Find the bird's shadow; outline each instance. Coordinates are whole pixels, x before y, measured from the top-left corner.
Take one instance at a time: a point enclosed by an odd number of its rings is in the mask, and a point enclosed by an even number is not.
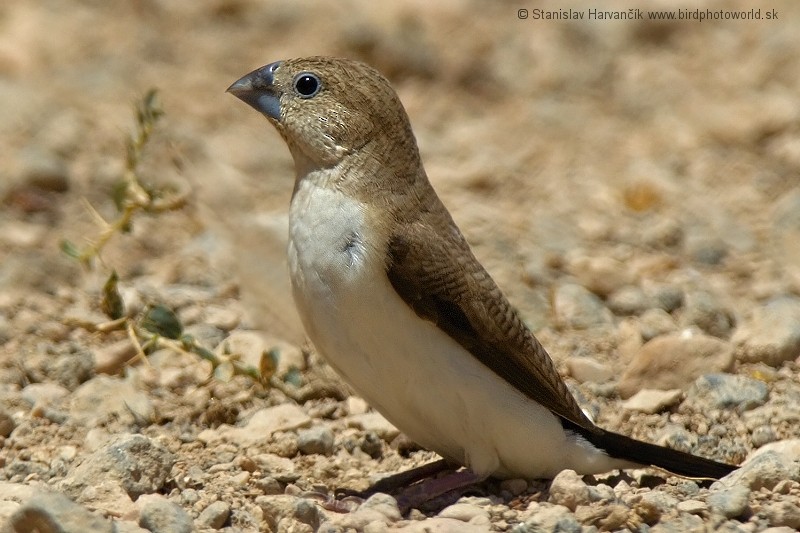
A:
[[[453,504],[463,497],[500,497],[516,507],[525,507],[532,502],[545,502],[549,501],[552,479],[528,480],[528,488],[522,493],[513,495],[504,490],[501,479],[490,478],[484,481],[463,487],[414,503],[413,508],[427,515],[432,515]],[[399,483],[379,484],[364,491],[353,491],[339,488],[326,506],[330,510],[345,512],[353,511],[363,499],[377,492],[386,492],[397,497],[402,515],[407,515],[412,507],[401,504],[403,491],[416,484],[437,476],[442,472],[432,472],[431,476],[418,478],[409,484]],[[635,476],[625,471],[615,471],[610,473],[599,475],[586,475],[581,478],[589,486],[606,485],[614,487],[623,482],[629,485],[651,489],[667,484],[669,477],[639,471]]]

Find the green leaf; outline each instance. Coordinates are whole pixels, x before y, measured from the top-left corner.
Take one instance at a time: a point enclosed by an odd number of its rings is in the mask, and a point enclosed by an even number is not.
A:
[[[123,212],[128,193],[129,183],[125,179],[120,179],[114,183],[111,192],[112,199],[118,212]]]
[[[171,339],[180,339],[182,332],[182,325],[174,312],[165,306],[159,304],[148,307],[140,322],[140,326],[144,329],[152,333]]]
[[[118,288],[118,275],[114,269],[103,287],[103,296],[101,302],[101,309],[105,315],[114,320],[121,318],[125,315],[125,309],[124,302]]]
[[[263,352],[262,352],[259,363],[259,373],[261,378],[264,382],[268,382],[275,373],[277,369],[279,358],[279,351],[276,347]]]
[[[147,122],[153,122],[162,116],[164,112],[160,105],[158,97],[158,90],[151,87],[145,95],[143,102],[143,109]]]
[[[81,253],[75,245],[70,241],[65,239],[60,242],[60,247],[61,251],[71,258],[78,259],[81,257]]]

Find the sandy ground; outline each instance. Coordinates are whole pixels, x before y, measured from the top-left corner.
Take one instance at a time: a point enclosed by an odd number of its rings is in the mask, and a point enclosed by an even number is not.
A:
[[[209,378],[210,367],[195,356],[159,350],[148,364],[99,366],[116,347],[125,353],[125,332],[93,333],[89,324],[105,321],[98,302],[103,283],[113,268],[131,313],[158,302],[171,307],[192,334],[211,349],[251,330],[258,335],[237,346],[281,347],[280,373],[295,364],[285,381],[303,384],[331,375],[305,342],[288,290],[284,256],[286,213],[292,185],[292,163],[284,143],[262,118],[223,91],[242,74],[276,59],[308,55],[346,56],[369,62],[392,80],[411,118],[429,176],[480,258],[549,350],[599,424],[649,440],[667,439],[662,430],[678,425],[700,442],[693,450],[737,463],[762,444],[757,431],[772,431],[768,442],[800,438],[796,419],[800,318],[794,319],[800,281],[800,5],[790,0],[774,0],[760,7],[761,20],[650,21],[649,13],[661,10],[750,11],[750,2],[607,2],[604,10],[642,9],[643,20],[598,20],[593,6],[574,4],[585,20],[535,20],[534,7],[558,11],[563,5],[477,1],[405,2],[388,5],[356,1],[327,5],[241,0],[158,1],[4,2],[0,10],[0,405],[11,424],[0,440],[4,483],[62,491],[85,507],[124,523],[144,523],[132,494],[90,498],[67,483],[110,434],[142,433],[175,455],[155,493],[185,509],[197,529],[212,528],[198,516],[213,501],[227,502],[233,511],[218,527],[236,530],[319,528],[321,523],[278,509],[263,498],[346,486],[362,488],[371,477],[433,459],[432,453],[399,447],[395,431],[379,420],[363,421],[369,409],[340,386],[322,387],[302,398],[288,425],[263,428],[263,438],[228,434],[260,410],[297,402],[240,375],[227,382]],[[632,379],[630,366],[641,354],[643,326],[655,321],[664,335],[692,327],[718,340],[734,359],[713,370],[760,381],[769,389],[757,424],[741,409],[717,409],[706,424],[693,375],[666,387]],[[113,237],[90,272],[58,250],[63,238],[82,245],[101,231],[86,203],[109,221],[117,215],[110,195],[125,166],[125,140],[133,127],[133,104],[155,87],[165,114],[144,154],[140,174],[144,183],[190,191],[185,208],[135,219],[131,232]],[[800,494],[800,482],[776,492],[754,489],[747,511],[721,519],[707,509],[682,509],[662,523],[724,524],[751,532],[771,526],[800,527],[768,510]],[[493,482],[480,489],[491,497],[489,519],[470,526],[509,531],[548,505],[548,485],[535,482],[518,494]],[[622,400],[642,388],[679,389],[677,399],[648,413],[620,409]],[[321,454],[298,449],[299,433],[308,427],[332,430],[335,442]],[[577,527],[608,529],[659,525],[659,518],[603,523],[572,507]],[[753,349],[759,337],[789,335],[781,354]],[[131,407],[114,411],[112,398],[130,393],[143,403],[144,417]],[[185,481],[217,464],[232,465],[224,474]],[[676,306],[654,303],[670,289],[679,294]],[[777,298],[789,301],[787,313],[765,311]],[[599,500],[585,503],[605,516],[614,505]],[[442,508],[413,513],[409,528]],[[724,426],[712,440],[702,438],[715,423]],[[563,288],[575,285],[589,290],[578,295]]]

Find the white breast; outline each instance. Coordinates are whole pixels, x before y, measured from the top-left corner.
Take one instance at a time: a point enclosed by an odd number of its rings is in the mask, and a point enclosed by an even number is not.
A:
[[[295,300],[308,335],[330,364],[378,411],[416,442],[472,469],[475,473],[530,477],[550,477],[567,467],[586,473],[606,471],[621,465],[570,433],[565,433],[554,415],[507,384],[435,326],[419,318],[396,293],[385,275],[385,238],[372,232],[366,223],[366,207],[339,192],[317,186],[304,179],[293,197],[290,213],[289,262]]]

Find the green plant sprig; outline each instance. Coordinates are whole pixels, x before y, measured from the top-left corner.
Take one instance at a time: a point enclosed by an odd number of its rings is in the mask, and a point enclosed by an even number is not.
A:
[[[145,187],[139,177],[139,169],[145,150],[160,119],[165,115],[159,103],[156,89],[150,89],[135,107],[135,130],[131,136],[126,139],[126,149],[125,170],[112,195],[120,215],[111,222],[105,220],[93,206],[84,200],[87,210],[100,227],[99,234],[84,247],[80,248],[67,239],[61,241],[61,248],[64,253],[76,259],[87,268],[91,268],[94,259],[99,257],[102,250],[116,234],[130,232],[135,217],[140,213],[145,212],[153,214],[180,209],[186,204],[189,190],[180,190],[154,189]]]

